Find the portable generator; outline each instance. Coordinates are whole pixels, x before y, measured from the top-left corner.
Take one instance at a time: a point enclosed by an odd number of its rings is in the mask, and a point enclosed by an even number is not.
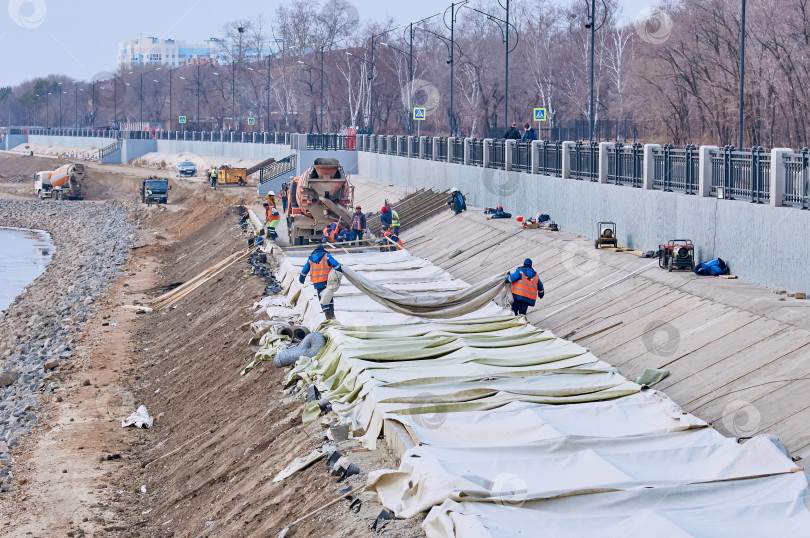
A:
[[[599,222],[597,228],[597,238],[595,241],[595,248],[598,249],[606,246],[617,247],[618,245],[616,234],[616,226],[615,222]]]
[[[693,272],[695,267],[694,248],[691,240],[676,239],[668,241],[667,245],[659,245],[660,256],[659,257],[659,267],[666,269],[670,272],[676,269],[687,269]]]

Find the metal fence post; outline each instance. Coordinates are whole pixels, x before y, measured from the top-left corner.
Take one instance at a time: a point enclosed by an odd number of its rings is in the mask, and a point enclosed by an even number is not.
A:
[[[736,149],[731,145],[726,145],[723,149],[723,176],[724,198],[732,200],[735,199],[733,195],[732,159],[732,152]]]
[[[471,160],[472,143],[470,138],[464,138],[464,150],[463,165],[469,165]]]
[[[685,194],[690,195],[696,194],[695,189],[695,185],[696,179],[693,172],[694,156],[696,147],[688,143],[685,147]]]

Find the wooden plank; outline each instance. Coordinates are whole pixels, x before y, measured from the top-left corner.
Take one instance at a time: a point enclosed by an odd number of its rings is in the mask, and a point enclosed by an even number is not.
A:
[[[771,360],[799,348],[807,342],[801,340],[797,341],[798,330],[783,326],[770,336],[763,337],[761,332],[751,345],[738,350],[735,342],[726,342],[726,344],[734,346],[735,352],[729,353],[720,350],[721,356],[703,356],[700,362],[692,361],[693,370],[685,372],[681,370],[678,381],[667,388],[667,393],[684,407],[690,410],[693,403],[699,401],[701,396],[717,391],[735,379],[759,368]]]
[[[728,383],[715,393],[702,396],[690,404],[694,411],[705,418],[722,417],[730,404],[739,399],[754,404],[763,415],[763,424],[772,424],[786,415],[786,410],[794,404],[788,401],[787,406],[781,404],[777,406],[770,405],[767,397],[775,393],[788,394],[790,399],[796,401],[803,401],[810,406],[810,392],[793,390],[799,379],[810,374],[810,346],[806,345],[798,349],[779,357],[758,369],[747,373]]]

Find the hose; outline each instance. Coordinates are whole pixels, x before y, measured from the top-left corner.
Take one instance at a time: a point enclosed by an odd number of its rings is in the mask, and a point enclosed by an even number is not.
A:
[[[312,357],[316,355],[326,344],[326,339],[320,332],[311,332],[307,334],[299,345],[280,352],[274,357],[274,363],[276,367],[285,367],[294,364],[301,356]]]

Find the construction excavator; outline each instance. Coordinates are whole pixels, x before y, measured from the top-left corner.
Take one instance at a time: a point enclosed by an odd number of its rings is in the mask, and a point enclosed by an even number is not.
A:
[[[337,159],[327,158],[317,158],[311,166],[299,176],[291,179],[289,186],[289,201],[286,216],[290,245],[303,245],[320,240],[323,228],[337,221],[348,227],[352,220],[352,207],[354,196],[354,188],[349,181],[349,173],[345,171]]]

